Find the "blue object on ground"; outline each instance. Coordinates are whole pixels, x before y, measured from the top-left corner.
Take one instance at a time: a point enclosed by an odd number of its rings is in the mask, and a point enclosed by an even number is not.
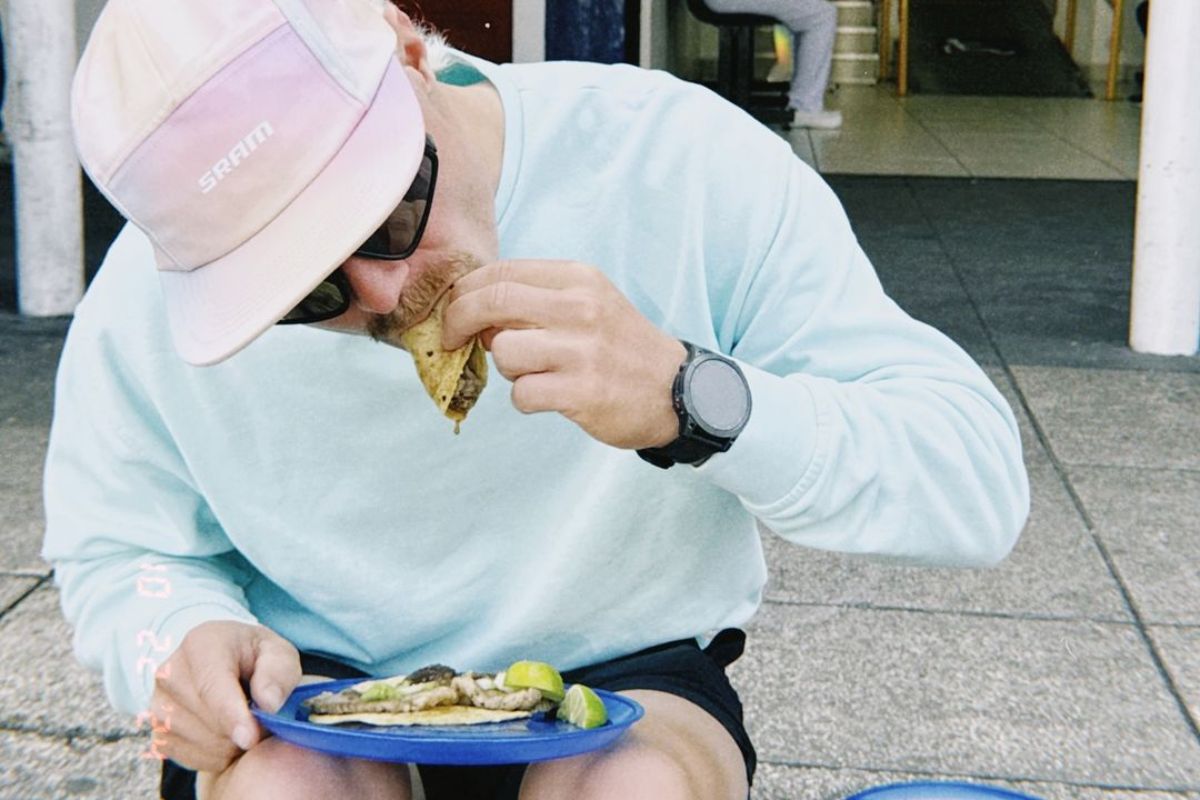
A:
[[[998,787],[960,782],[935,782],[921,781],[886,785],[868,789],[851,796],[846,800],[1040,800],[1033,796]]]

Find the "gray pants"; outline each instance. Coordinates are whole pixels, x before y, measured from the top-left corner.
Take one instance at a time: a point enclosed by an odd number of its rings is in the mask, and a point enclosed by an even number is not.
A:
[[[836,27],[837,9],[827,0],[705,0],[708,6],[717,13],[752,13],[774,17],[793,32],[793,72],[789,93],[789,107],[800,111],[815,112],[823,109],[823,96],[829,80]]]

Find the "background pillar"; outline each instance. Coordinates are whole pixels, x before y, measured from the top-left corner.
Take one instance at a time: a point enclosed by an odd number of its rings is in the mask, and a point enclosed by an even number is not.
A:
[[[83,294],[84,272],[81,177],[72,137],[69,113],[69,91],[77,56],[74,0],[10,0],[6,5],[4,38],[7,61],[6,131],[12,149],[15,187],[18,306],[20,313],[33,316],[69,315]]]
[[[1168,355],[1195,355],[1200,347],[1200,79],[1200,3],[1195,0],[1155,0],[1150,8],[1145,73],[1131,305],[1130,344],[1135,351]]]

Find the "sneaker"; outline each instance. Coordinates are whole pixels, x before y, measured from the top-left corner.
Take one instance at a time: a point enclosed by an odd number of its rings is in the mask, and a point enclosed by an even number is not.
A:
[[[837,110],[825,110],[814,112],[807,112],[796,110],[793,115],[791,127],[795,128],[838,129],[842,124],[842,113]]]

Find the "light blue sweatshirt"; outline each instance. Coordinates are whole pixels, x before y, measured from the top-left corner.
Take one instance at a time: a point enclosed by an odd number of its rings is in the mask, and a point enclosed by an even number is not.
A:
[[[195,625],[219,618],[263,623],[305,650],[324,653],[381,676],[436,662],[483,671],[529,657],[570,669],[682,637],[704,641],[722,627],[743,625],[759,607],[767,573],[755,521],[797,545],[940,564],[991,565],[1010,551],[1027,514],[1029,493],[1012,412],[979,368],[944,335],[906,316],[883,292],[834,195],[781,138],[708,92],[668,76],[621,66],[539,64],[482,67],[499,90],[505,114],[505,151],[496,205],[502,257],[571,259],[598,266],[651,321],[673,335],[734,356],[748,375],[755,407],[735,447],[698,468],[656,469],[629,452],[597,443],[560,414],[521,415],[510,404],[508,383],[496,373],[457,438],[425,394],[407,353],[365,339],[301,327],[274,328],[232,359],[211,368],[188,367],[172,349],[148,241],[132,226],[122,231],[77,313],[63,353],[46,472],[46,559],[52,562],[79,659],[102,674],[112,705],[131,714],[148,706],[154,672]]]

